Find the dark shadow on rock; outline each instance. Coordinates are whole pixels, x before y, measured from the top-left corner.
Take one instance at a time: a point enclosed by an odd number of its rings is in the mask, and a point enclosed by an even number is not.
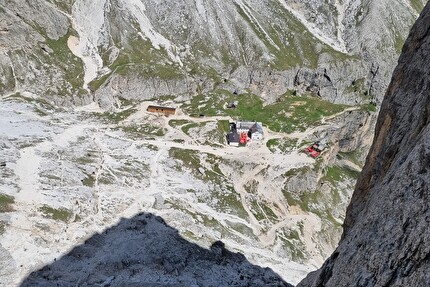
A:
[[[74,286],[136,286],[150,287],[173,286],[177,287],[210,286],[293,286],[283,281],[272,269],[252,265],[242,254],[228,251],[220,241],[216,242],[208,249],[203,248],[182,238],[177,230],[167,225],[161,217],[146,213],[141,213],[130,219],[122,219],[119,224],[89,238],[84,244],[77,246],[67,254],[48,265],[30,274],[22,283],[21,287],[32,286],[59,286],[63,287]]]

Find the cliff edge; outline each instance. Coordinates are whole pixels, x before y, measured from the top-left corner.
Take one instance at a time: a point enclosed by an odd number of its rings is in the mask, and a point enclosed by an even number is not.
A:
[[[298,286],[430,286],[430,232],[428,228],[430,221],[429,199],[430,167],[430,69],[430,4],[427,4],[411,31],[403,49],[383,102],[376,127],[374,140],[361,175],[358,181],[350,204],[347,211],[342,239],[337,249],[319,270],[308,275]]]

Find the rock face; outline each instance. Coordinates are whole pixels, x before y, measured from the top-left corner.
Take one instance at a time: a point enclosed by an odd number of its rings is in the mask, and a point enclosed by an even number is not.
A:
[[[269,266],[289,282],[296,283],[331,254],[339,239],[345,210],[365,153],[370,145],[376,112],[394,66],[401,44],[423,5],[422,0],[362,0],[311,1],[232,0],[228,1],[182,0],[169,4],[154,0],[37,0],[33,1],[11,0],[0,4],[0,158],[8,163],[2,170],[0,188],[13,207],[0,214],[0,265],[4,266],[0,285],[12,286],[30,272],[50,261],[121,217],[128,217],[142,210],[160,215],[186,237],[207,246],[220,239],[228,248],[244,254],[250,261]],[[277,134],[267,131],[265,142],[256,143],[238,153],[225,146],[225,133],[231,118],[226,115],[248,119],[258,115]],[[142,101],[149,100],[179,107],[182,113],[173,119],[147,113]],[[328,140],[328,149],[316,161],[300,152],[311,143],[322,139]],[[240,115],[224,109],[223,103],[238,99]],[[110,285],[113,273],[102,279],[89,282]],[[73,111],[57,108],[90,104]],[[249,281],[249,285],[258,286],[259,282]]]
[[[428,228],[430,221],[429,197],[430,173],[430,74],[428,68],[430,64],[430,4],[428,4],[412,29],[404,47],[383,102],[377,124],[374,141],[362,173],[357,183],[345,220],[343,237],[338,247],[321,269],[311,274],[297,286],[303,287],[312,286],[430,286],[430,276],[428,272],[430,265],[430,234]]]
[[[413,6],[400,0],[364,1],[304,1],[300,0],[274,1],[237,0],[217,2],[201,0],[197,1],[183,0],[168,5],[155,0],[98,0],[56,1],[38,0],[30,2],[14,0],[0,6],[0,94],[12,94],[30,92],[58,105],[84,105],[96,100],[102,108],[114,108],[118,98],[140,100],[165,96],[194,95],[217,89],[233,91],[247,89],[270,101],[290,90],[314,94],[335,103],[357,104],[380,101],[394,66],[396,56],[409,28],[422,8],[423,0],[413,1]]]
[[[250,264],[242,254],[228,251],[220,241],[213,243],[209,250],[187,241],[180,236],[177,231],[165,224],[162,218],[149,214],[142,213],[130,219],[124,219],[117,225],[87,239],[85,243],[74,248],[66,255],[41,269],[32,273],[22,282],[21,286],[151,286],[252,286],[293,287],[268,268],[263,268]]]

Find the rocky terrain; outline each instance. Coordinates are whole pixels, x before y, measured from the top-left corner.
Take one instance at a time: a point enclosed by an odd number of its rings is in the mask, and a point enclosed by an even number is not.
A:
[[[373,144],[360,177],[357,183],[345,220],[343,237],[338,247],[322,268],[308,276],[299,286],[430,286],[430,278],[428,271],[430,265],[429,254],[429,204],[430,143],[429,108],[430,110],[429,85],[430,15],[430,5],[427,5],[411,32],[395,70],[380,111]]]
[[[31,274],[20,286],[75,286],[188,286],[192,287],[205,286],[220,286],[293,287],[281,279],[278,275],[268,268],[263,268],[251,265],[242,254],[229,252],[220,241],[213,243],[208,250],[183,239],[176,230],[166,225],[161,217],[143,213],[137,215],[130,219],[123,219],[117,225],[91,237],[83,244],[74,248],[66,255],[40,270]]]
[[[310,271],[318,268],[334,249],[340,237],[346,207],[370,144],[379,105],[406,34],[424,5],[422,1],[180,1],[168,6],[158,1],[83,0],[69,1],[42,0],[30,1],[11,0],[0,4],[0,164],[0,286],[17,286],[31,272],[53,262],[52,271],[70,264],[68,252],[81,243],[84,257],[96,253],[101,257],[126,227],[140,220],[136,214],[143,212],[159,216],[189,242],[181,241],[176,234],[171,242],[213,258],[218,251],[211,250],[214,242],[222,241],[222,252],[234,258],[225,262],[233,277],[224,278],[241,286],[252,284],[296,284]],[[224,138],[230,122],[242,119],[264,122],[265,139],[239,148],[228,146]],[[194,271],[178,262],[182,269],[166,267],[147,283],[156,285],[176,272],[185,278]],[[81,279],[88,284],[122,284],[115,276],[137,281],[128,273],[110,273],[96,278]],[[317,140],[324,140],[329,147],[316,159],[306,156],[301,150]],[[147,112],[148,104],[177,107],[176,115],[168,117]],[[115,233],[100,245],[100,253],[84,243],[95,235],[110,231]],[[29,286],[39,279],[62,280],[57,273],[44,269],[27,278]],[[237,268],[268,277],[260,283],[238,278]],[[95,272],[101,268],[92,258],[87,262]],[[72,268],[80,277],[84,268],[78,263]],[[196,276],[190,284],[207,284]],[[225,108],[232,101],[239,103],[236,109]],[[151,219],[160,231],[168,230]],[[67,282],[82,282],[72,275]],[[268,272],[254,265],[272,268]],[[145,260],[158,254],[152,251]],[[196,259],[191,250],[190,261]]]
[[[60,106],[76,104],[81,105],[96,101],[104,108],[115,108],[119,98],[142,100],[165,95],[182,95],[189,96],[218,89],[225,89],[231,92],[248,89],[270,102],[290,90],[313,93],[332,102],[350,104],[380,102],[406,34],[423,6],[424,0],[342,1],[272,1],[239,0],[218,2],[183,0],[172,6],[155,1],[87,0],[66,1],[38,0],[30,2],[15,0],[0,5],[0,52],[3,56],[0,65],[0,93],[5,94],[28,92],[39,95]]]
[[[354,157],[345,153],[343,158],[331,159],[331,151],[340,148],[330,141],[330,148],[315,161],[300,151],[310,142],[317,139],[316,135],[329,133],[333,136],[351,133],[343,118],[351,113],[365,116],[368,112],[359,107],[334,106],[335,112],[322,118],[322,123],[301,132],[274,132],[265,126],[265,141],[253,141],[245,147],[232,147],[225,144],[225,133],[231,118],[227,116],[190,117],[178,108],[177,114],[168,117],[147,112],[148,103],[127,107],[120,113],[102,112],[95,104],[72,111],[53,110],[48,104],[27,98],[8,97],[1,104],[2,156],[5,166],[1,168],[2,176],[1,212],[2,234],[0,238],[4,282],[19,282],[28,272],[62,256],[67,250],[116,223],[122,217],[129,218],[142,211],[159,215],[185,238],[207,248],[214,242],[221,240],[229,250],[243,253],[251,263],[270,267],[294,284],[311,270],[320,265],[333,249],[340,235],[340,226],[360,164]],[[333,160],[337,164],[325,171],[320,167]],[[303,106],[302,97],[297,103]]]

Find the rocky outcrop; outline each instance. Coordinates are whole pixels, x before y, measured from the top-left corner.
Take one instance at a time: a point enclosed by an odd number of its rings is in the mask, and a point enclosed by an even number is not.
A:
[[[87,239],[84,244],[75,247],[66,255],[56,260],[52,263],[32,273],[22,282],[21,286],[137,286],[252,286],[293,287],[285,282],[271,269],[255,266],[248,262],[242,254],[228,251],[222,242],[214,242],[209,250],[187,241],[180,236],[176,230],[164,223],[162,218],[151,214],[141,213],[130,219],[122,219],[117,225]]]
[[[394,46],[402,43],[408,29],[418,13],[400,1],[333,1],[329,3],[317,1],[226,1],[215,4],[211,1],[180,1],[171,6],[151,0],[139,1],[103,0],[92,1],[84,0],[63,2],[40,0],[30,2],[14,0],[0,6],[0,95],[29,92],[59,106],[83,105],[96,101],[104,108],[114,108],[118,98],[141,100],[166,96],[196,95],[218,88],[233,92],[248,89],[270,103],[287,91],[294,90],[300,93],[317,95],[330,102],[353,104],[379,101],[386,86],[394,64],[394,59],[398,52]],[[388,9],[387,13],[380,17],[380,12]]]
[[[428,69],[430,62],[430,4],[428,4],[412,29],[404,47],[383,102],[376,127],[375,137],[363,171],[357,183],[345,220],[343,237],[338,247],[321,269],[311,274],[297,286],[303,287],[312,286],[430,286],[430,277],[428,273],[430,266],[430,234],[428,228],[430,217],[429,200],[430,170],[430,73]]]

